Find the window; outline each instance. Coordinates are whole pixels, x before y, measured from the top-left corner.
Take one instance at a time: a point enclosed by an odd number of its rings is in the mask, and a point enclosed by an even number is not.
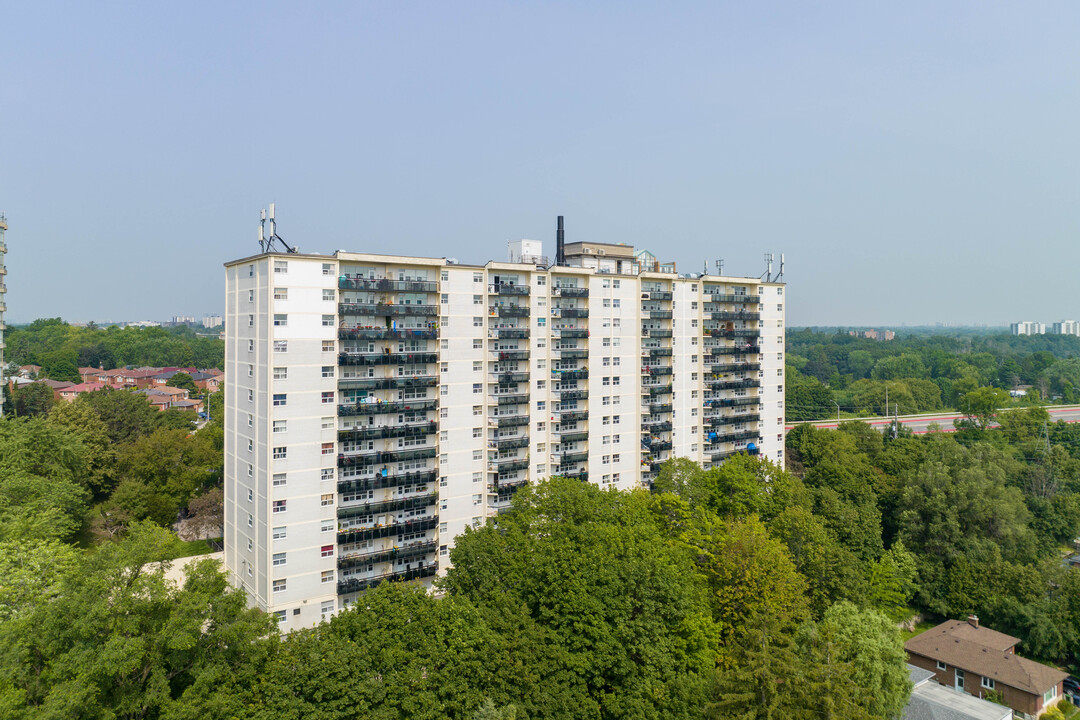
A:
[[[483,303],[483,296],[481,295],[473,295],[473,304],[476,305],[482,305]]]
[[[273,501],[272,508],[272,513],[283,513],[287,511],[287,500],[277,500]]]
[[[320,552],[322,558],[333,557],[334,555],[334,545],[325,545],[321,547],[321,554]]]
[[[448,394],[448,386],[446,385],[441,385],[440,388],[440,395],[443,396],[447,396]]]
[[[335,370],[334,366],[321,366],[321,377],[326,378],[331,378],[335,377]]]
[[[247,523],[248,527],[253,527],[253,516],[250,514],[248,514],[247,519]],[[249,544],[250,546],[250,542],[249,540]]]
[[[615,289],[619,289],[621,284],[621,280],[616,279],[614,281],[613,279],[612,287]]]
[[[537,401],[536,405],[538,411],[545,411],[546,409],[546,401]]]
[[[473,372],[482,372],[483,368],[483,361],[473,361],[472,368]]]
[[[481,505],[482,503],[482,495],[478,494],[474,494],[472,497],[473,501],[473,505]]]
[[[480,339],[474,339],[472,345],[473,349],[482,349],[483,345],[483,341]],[[444,350],[446,347],[444,345]]]
[[[286,553],[282,552],[283,553],[274,553],[272,557],[272,566],[282,566],[286,565]]]
[[[617,453],[612,455],[612,460],[615,464],[616,463],[620,462],[621,456],[621,455]]]
[[[277,274],[282,274],[287,273],[288,269],[288,261],[274,261],[274,272]]]
[[[272,404],[277,407],[284,406],[287,404],[287,394],[281,393],[279,394],[274,394]]]
[[[336,295],[334,289],[322,289],[322,300],[332,302],[336,299]]]
[[[287,475],[286,473],[275,473],[272,477],[272,485],[275,487],[283,486],[286,485]]]
[[[1052,702],[1057,695],[1057,689],[1056,685],[1045,692],[1043,696],[1043,702],[1044,706],[1045,706]]]
[[[483,316],[473,316],[472,323],[473,327],[483,327]]]
[[[254,268],[255,268],[254,264],[250,264],[248,267],[248,276],[253,278],[254,274]]]
[[[335,472],[334,468],[321,468],[321,480],[323,481],[334,480]]]
[[[936,666],[937,670],[941,670],[943,671],[947,669],[947,665],[943,662],[939,660],[940,661],[936,661]]]
[[[321,402],[324,404],[330,404],[334,403],[335,395],[334,391],[327,391],[321,393]]]
[[[483,274],[478,272],[474,272],[473,275],[473,282],[478,283],[482,283],[483,281]]]
[[[482,450],[474,450],[472,453],[472,460],[477,461],[482,460]]]
[[[287,326],[287,314],[275,314],[274,316],[273,325],[281,327]]]
[[[611,299],[607,298],[603,298],[603,307],[606,308],[610,308],[611,306]]]
[[[287,536],[287,528],[288,527],[284,526],[273,527],[272,538],[276,540],[281,539],[285,539]]]
[[[247,444],[248,442],[247,449],[249,453],[253,451],[253,440],[249,439],[248,438]]]
[[[334,315],[330,314],[323,314],[321,317],[321,325],[324,327],[333,327],[335,323]]]
[[[250,302],[254,302],[254,290],[249,290],[248,293],[248,301]]]
[[[443,282],[448,281],[449,277],[449,275],[448,271],[444,270],[440,272],[440,277]]]
[[[602,464],[605,465],[609,465],[611,462],[611,456],[609,455],[603,455],[602,458]]]
[[[333,265],[330,263],[322,263],[322,275],[329,276],[333,274]]]
[[[612,307],[617,309],[621,307],[621,300],[619,299],[614,299],[612,303]]]
[[[482,406],[478,405],[472,407],[472,413],[474,416],[478,416],[482,414]]]
[[[783,369],[779,368],[777,370],[777,375],[782,377],[783,375]]]
[[[546,318],[540,317],[541,318],[537,318],[537,326],[540,327],[545,327],[546,325]]]
[[[478,394],[482,393],[482,383],[476,383],[472,385],[473,394]]]
[[[273,592],[281,592],[286,590],[286,579],[280,579],[278,580],[274,580],[272,586]],[[284,613],[286,611],[280,611]]]
[[[288,367],[274,367],[273,372],[273,380],[286,380],[288,376]]]
[[[323,520],[320,529],[322,533],[334,532],[335,526],[335,520]]]
[[[279,610],[274,612],[275,620],[280,623],[286,621],[287,617],[287,610]],[[249,575],[251,574],[251,570],[249,567]]]
[[[254,315],[249,315],[248,318],[248,327],[254,327]]]
[[[334,352],[336,348],[335,347],[335,342],[332,340],[323,340],[322,343],[322,352]]]
[[[475,438],[481,438],[482,436],[482,428],[473,428],[472,431],[472,437]]]
[[[988,677],[983,676],[981,679],[981,687],[991,690],[995,689],[995,683],[993,679]]]
[[[335,422],[333,417],[323,417],[321,420],[321,429],[326,430],[328,429],[333,430],[335,426]]]
[[[248,351],[253,353],[254,349],[254,340],[250,339],[248,341]]]
[[[287,431],[287,420],[273,420],[273,433],[283,433]]]
[[[330,506],[334,505],[334,494],[321,494],[321,506]]]
[[[287,447],[283,446],[279,447],[273,447],[273,459],[285,459],[287,455]]]
[[[273,351],[276,353],[283,353],[287,352],[288,346],[288,340],[275,340],[273,343]]]
[[[322,571],[321,576],[321,583],[330,583],[334,581],[334,570],[328,570],[326,571]]]
[[[273,296],[275,300],[288,300],[288,293],[287,288],[275,288]]]
[[[325,456],[334,454],[334,442],[326,442],[321,444],[321,454]]]

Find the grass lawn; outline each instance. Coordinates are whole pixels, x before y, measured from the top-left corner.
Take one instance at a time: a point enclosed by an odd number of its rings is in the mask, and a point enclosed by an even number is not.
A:
[[[936,626],[938,623],[924,620],[916,625],[914,631],[910,631],[902,630],[901,633],[903,642],[907,642],[911,638]]]
[[[206,540],[197,540],[193,541],[178,541],[177,551],[171,559],[183,558],[212,553],[214,550]]]

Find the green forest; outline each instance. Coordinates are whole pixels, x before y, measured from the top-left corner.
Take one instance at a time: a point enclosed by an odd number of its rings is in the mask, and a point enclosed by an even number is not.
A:
[[[885,342],[852,336],[843,330],[792,329],[787,334],[785,408],[788,421],[835,418],[838,413],[849,418],[898,413],[902,415],[943,410],[966,412],[969,406],[994,397],[998,407],[1047,401],[1070,403],[1080,402],[1080,337],[1064,335],[1013,336],[1006,334],[955,333],[951,334],[910,333]],[[1018,403],[1010,403],[1007,390],[1028,385],[1027,396]],[[971,393],[988,387],[1002,391],[997,393]]]
[[[70,325],[59,318],[37,320],[25,326],[15,326],[4,332],[6,361],[14,366],[37,365],[42,367],[42,376],[53,380],[79,382],[78,367],[93,367],[108,369],[130,366],[224,368],[224,342],[216,337],[199,336],[189,327],[164,328],[158,327],[98,327],[92,323],[82,327]]]

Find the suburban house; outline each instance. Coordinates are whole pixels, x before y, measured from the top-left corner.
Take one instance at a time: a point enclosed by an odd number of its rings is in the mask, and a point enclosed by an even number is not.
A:
[[[935,673],[909,664],[908,669],[913,688],[909,701],[901,716],[901,720],[1012,720],[1014,714],[1010,708],[963,693],[959,693],[933,681]]]
[[[18,375],[23,378],[32,380],[37,378],[42,369],[42,366],[30,364],[28,365],[19,366],[19,370]]]
[[[72,402],[81,394],[87,392],[92,392],[100,390],[105,387],[103,384],[95,382],[85,382],[57,390],[56,393],[62,399],[68,402]]]
[[[60,399],[60,391],[74,386],[75,383],[67,381],[58,381],[47,379],[37,381],[49,387],[52,391],[55,399]]]
[[[1063,696],[1063,682],[1069,674],[1019,656],[1014,650],[1020,639],[980,626],[977,616],[970,616],[966,621],[950,620],[912,638],[905,645],[910,664],[932,673],[938,683],[981,699],[994,692],[1020,718],[1036,718]]]

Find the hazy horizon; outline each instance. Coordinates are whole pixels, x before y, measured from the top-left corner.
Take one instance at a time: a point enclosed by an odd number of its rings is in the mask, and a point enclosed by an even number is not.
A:
[[[365,4],[232,6],[199,2],[182,6],[21,3],[5,8],[5,40],[0,56],[4,111],[0,115],[0,212],[8,216],[7,317],[12,324],[55,315],[73,321],[130,321],[221,312],[225,261],[254,254],[259,209],[276,200],[280,234],[306,252],[347,250],[455,257],[470,264],[503,259],[508,239],[542,239],[553,256],[555,216],[566,215],[567,240],[633,243],[693,273],[723,257],[727,275],[757,276],[765,271],[763,252],[786,253],[789,323],[794,326],[990,325],[1080,317],[1070,271],[1080,258],[1076,193],[1080,6],[1061,2],[1032,6],[978,2],[880,5],[568,3]]]

